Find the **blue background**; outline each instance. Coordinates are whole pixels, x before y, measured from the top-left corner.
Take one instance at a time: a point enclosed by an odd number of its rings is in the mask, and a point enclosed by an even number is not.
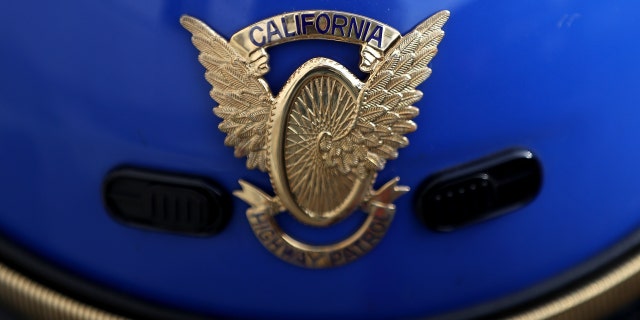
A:
[[[88,1],[4,1],[0,5],[0,231],[40,255],[88,279],[155,302],[212,315],[325,318],[375,318],[435,315],[504,297],[552,277],[596,255],[640,226],[639,118],[640,57],[640,3],[633,1],[508,1],[278,1]],[[253,22],[291,10],[325,9],[348,11],[374,18],[404,33],[442,8],[452,11],[439,52],[431,64],[433,75],[420,87],[425,97],[419,102],[418,131],[409,136],[411,144],[379,174],[377,185],[399,175],[402,183],[414,188],[431,173],[513,146],[529,148],[540,158],[544,169],[544,185],[537,199],[522,210],[450,233],[434,233],[421,226],[411,211],[411,193],[397,200],[398,213],[388,233],[377,248],[355,263],[329,270],[307,270],[284,263],[265,250],[255,238],[244,216],[247,205],[235,198],[231,224],[218,236],[205,238],[178,236],[122,226],[107,215],[100,199],[100,185],[107,171],[123,164],[207,176],[234,191],[240,177],[268,190],[267,174],[246,170],[244,160],[234,159],[232,149],[223,146],[224,134],[216,129],[220,120],[211,114],[213,103],[188,32],[177,23],[181,14],[197,16],[226,38]],[[313,56],[325,56],[337,60],[357,74],[358,46],[326,41],[306,41],[269,48],[272,71],[265,77],[275,93],[298,66]],[[307,228],[286,219],[282,222],[292,233],[307,234]],[[325,232],[338,238],[351,227],[349,221]]]

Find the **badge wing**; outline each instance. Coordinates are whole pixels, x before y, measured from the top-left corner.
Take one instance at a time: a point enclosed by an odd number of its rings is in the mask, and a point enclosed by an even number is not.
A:
[[[179,20],[183,27],[192,33],[192,41],[194,45],[200,52],[198,59],[206,69],[205,78],[213,86],[210,95],[220,105],[213,109],[214,113],[224,120],[219,124],[219,129],[227,134],[224,145],[236,147],[233,154],[237,157],[247,156],[247,167],[251,169],[258,168],[262,171],[267,171],[267,143],[269,115],[274,99],[267,84],[261,77],[262,73],[257,66],[247,61],[236,52],[223,37],[219,35],[200,20],[189,16],[184,16]]]
[[[395,159],[398,155],[397,150],[408,145],[408,140],[405,135],[416,130],[416,125],[412,120],[420,111],[411,105],[421,99],[423,93],[415,88],[430,76],[432,70],[427,66],[437,52],[437,47],[444,35],[442,27],[449,17],[449,11],[440,11],[421,23],[412,31],[402,37],[374,67],[370,76],[358,95],[358,118],[350,134],[333,143],[326,164],[338,167],[343,173],[355,171],[360,177],[382,169],[388,159]]]

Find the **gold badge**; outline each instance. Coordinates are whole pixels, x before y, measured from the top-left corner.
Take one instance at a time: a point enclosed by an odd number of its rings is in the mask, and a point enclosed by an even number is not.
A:
[[[449,17],[449,11],[441,11],[419,24],[414,30],[403,36],[396,30],[378,21],[346,12],[314,10],[293,12],[266,19],[237,32],[227,41],[198,19],[188,16],[181,17],[180,23],[193,34],[192,42],[200,52],[199,61],[206,68],[205,77],[213,87],[209,95],[220,104],[212,110],[222,119],[219,129],[227,134],[225,145],[235,147],[235,157],[247,157],[247,168],[268,172],[275,195],[271,196],[245,181],[239,180],[242,190],[233,193],[251,205],[246,214],[255,235],[269,251],[289,263],[310,268],[323,268],[337,266],[353,261],[370,251],[381,239],[389,227],[395,212],[394,200],[408,191],[408,187],[398,185],[399,178],[394,178],[376,191],[373,186],[377,172],[383,169],[387,160],[398,158],[398,149],[409,145],[405,134],[416,131],[416,124],[412,120],[420,111],[413,106],[423,95],[415,88],[429,77],[431,70],[428,65],[437,52],[437,46],[444,35],[442,27]],[[305,39],[325,39],[361,44],[360,70],[371,74],[364,83],[338,62],[320,57],[309,60],[296,70],[275,98],[262,76],[269,71],[267,47],[286,42]],[[286,210],[304,224],[323,228],[339,221],[359,208],[367,214],[366,222],[352,235],[336,244],[314,245],[301,242],[282,231],[273,216]]]

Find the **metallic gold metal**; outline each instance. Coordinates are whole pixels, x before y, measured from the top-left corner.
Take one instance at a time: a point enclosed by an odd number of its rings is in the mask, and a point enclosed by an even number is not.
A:
[[[12,308],[31,319],[51,319],[56,320],[79,319],[111,320],[126,319],[121,317],[74,300],[56,292],[35,282],[0,263],[0,298],[6,306]]]
[[[287,13],[262,20],[239,31],[231,37],[230,44],[240,55],[250,60],[249,56],[258,54],[266,65],[268,58],[264,48],[292,41],[316,39],[332,40],[363,45],[361,54],[363,58],[360,65],[361,71],[370,72],[373,64],[371,57],[376,55],[371,52],[380,52],[385,50],[401,35],[398,31],[378,21],[359,15],[346,12],[318,10],[309,10]],[[378,26],[382,27],[381,37],[377,44],[374,38],[367,40]],[[336,22],[346,22],[345,26],[335,28]],[[258,41],[263,45],[254,43],[257,34]],[[267,31],[271,31],[272,36],[265,36]],[[303,20],[312,23],[303,26]],[[327,31],[323,31],[326,24]],[[378,53],[377,59],[381,58]],[[326,21],[323,16],[328,17]]]
[[[418,109],[412,105],[423,97],[416,87],[429,77],[431,70],[427,65],[437,52],[437,46],[444,35],[442,27],[449,17],[449,11],[438,12],[404,36],[385,24],[359,15],[335,11],[310,10],[288,13],[263,20],[236,33],[228,42],[199,20],[188,16],[181,17],[181,24],[193,34],[193,43],[200,51],[199,60],[206,69],[205,77],[213,87],[211,97],[220,104],[213,112],[224,120],[218,128],[227,134],[226,145],[235,147],[235,157],[247,156],[247,167],[268,172],[275,194],[274,198],[244,181],[239,181],[244,190],[234,193],[252,206],[246,212],[256,235],[270,251],[289,262],[308,267],[326,267],[343,264],[336,262],[317,263],[294,261],[284,256],[282,252],[299,252],[301,256],[323,254],[328,257],[361,242],[373,233],[366,231],[375,226],[385,227],[376,235],[384,235],[395,210],[392,203],[394,196],[383,202],[379,197],[381,193],[398,195],[409,188],[397,186],[397,178],[378,191],[372,189],[377,172],[383,169],[387,160],[398,158],[397,150],[408,145],[406,134],[416,130],[416,125],[412,120],[418,113]],[[362,45],[360,69],[371,74],[365,82],[361,81],[338,62],[325,58],[313,58],[299,67],[289,79],[277,97],[273,97],[267,84],[262,77],[269,69],[265,48],[285,42],[305,39],[324,39],[348,42]],[[359,231],[344,241],[328,246],[315,246],[298,242],[279,230],[272,216],[286,210],[302,223],[318,227],[325,227],[344,219],[359,207],[370,216]],[[266,228],[276,241],[261,239],[261,228]],[[388,217],[386,224],[377,223],[382,215]]]
[[[626,304],[640,297],[640,252],[636,252],[630,258],[613,267],[600,276],[567,293],[543,302],[529,309],[508,315],[505,319],[539,320],[546,319],[564,320],[577,319],[602,319]],[[56,292],[32,280],[1,263],[0,264],[0,302],[31,319],[78,319],[112,320],[125,318],[80,302]],[[359,254],[356,248],[364,247],[363,243],[357,244],[355,248],[347,250],[345,245],[332,259],[323,254],[317,255],[304,244],[283,235],[283,240],[297,245],[302,249],[294,254],[288,254],[285,247],[280,251],[283,259],[292,260],[293,264],[301,265],[303,260],[299,258],[301,253],[305,255],[304,266],[319,268],[347,263],[356,259],[366,252]],[[277,247],[281,243],[271,244],[265,231],[258,231],[259,239],[266,245]],[[376,196],[384,202],[396,195],[383,193]],[[252,222],[252,228],[260,228],[260,224]],[[382,217],[380,223],[390,222],[386,217]],[[363,242],[373,242],[369,236]],[[269,238],[277,242],[277,236]],[[270,224],[266,227],[278,227]],[[382,237],[375,237],[378,241]]]
[[[610,270],[570,292],[543,302],[529,309],[506,316],[505,319],[537,320],[548,319],[562,320],[579,319],[602,319],[626,304],[640,297],[640,252],[637,252],[628,259],[615,266]],[[0,300],[5,305],[32,319],[78,319],[112,320],[125,318],[77,301],[54,291],[32,280],[1,263],[0,264]],[[252,228],[259,229],[256,233],[263,245],[280,248],[281,257],[294,264],[317,268],[340,265],[354,260],[367,252],[358,250],[365,247],[366,243],[373,243],[373,247],[381,238],[371,226],[366,231],[373,233],[373,237],[368,236],[360,243],[350,243],[353,247],[349,249],[344,244],[329,257],[324,253],[317,254],[305,244],[297,242],[288,236],[282,236],[282,240],[299,247],[300,251],[287,251],[288,245],[284,246],[280,243],[277,236],[271,236],[261,229],[261,225],[275,230],[276,224],[251,223]],[[383,202],[389,202],[395,195],[387,192],[375,196]],[[393,215],[381,217],[377,223],[390,223]],[[253,215],[250,221],[270,218]],[[304,254],[304,260],[299,257]],[[251,216],[248,210],[247,216]]]
[[[640,296],[640,252],[637,252],[633,257],[610,270],[601,276],[572,291],[524,311],[508,316],[509,319],[529,320],[548,319],[560,320],[581,319],[602,319]]]
[[[409,190],[405,187],[397,186],[398,178],[390,181],[379,190],[375,192],[372,198],[367,202],[363,206],[368,213],[367,219],[357,231],[346,239],[330,245],[312,245],[301,242],[293,238],[281,230],[273,217],[277,212],[273,211],[276,207],[270,206],[263,207],[260,201],[251,209],[247,211],[247,218],[257,238],[269,251],[283,260],[296,265],[309,268],[323,268],[340,266],[355,260],[372,250],[379,242],[385,234],[393,219],[395,212],[395,207],[391,202]],[[251,189],[256,188],[241,180],[243,191],[237,191],[236,195],[242,198],[253,193]],[[251,199],[246,201],[251,203]]]
[[[358,114],[357,95],[362,83],[344,67],[336,62],[325,58],[314,58],[302,65],[290,78],[279,95],[273,112],[269,158],[271,165],[270,175],[274,190],[284,207],[301,222],[315,226],[325,226],[335,223],[353,211],[360,203],[371,186],[375,171],[359,176],[351,171],[342,173],[338,165],[323,165],[328,161],[322,156],[329,156],[333,148],[353,130]],[[325,139],[330,146],[322,146]]]

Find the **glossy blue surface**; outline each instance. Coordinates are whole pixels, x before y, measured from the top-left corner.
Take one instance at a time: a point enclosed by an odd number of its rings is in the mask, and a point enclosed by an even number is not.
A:
[[[212,315],[259,316],[290,318],[378,318],[434,315],[501,298],[545,280],[597,254],[637,228],[640,222],[640,150],[637,139],[640,135],[640,62],[640,19],[636,18],[640,3],[633,1],[414,1],[372,1],[366,3],[343,1],[218,1],[70,1],[4,1],[0,5],[0,231],[26,247],[76,273],[113,288],[168,305]],[[355,263],[330,270],[306,270],[284,263],[267,252],[254,237],[244,216],[246,204],[234,198],[235,213],[225,232],[210,238],[183,237],[121,226],[107,215],[100,200],[101,181],[108,171],[123,164],[208,176],[233,191],[239,177],[268,187],[267,174],[246,170],[244,161],[233,158],[233,149],[223,146],[224,135],[218,131],[207,84],[189,35],[177,22],[181,14],[195,15],[227,38],[252,22],[287,11],[318,8],[353,12],[382,21],[405,33],[439,9],[451,10],[451,18],[445,27],[446,35],[431,66],[434,74],[424,83],[417,132],[410,135],[411,145],[377,177],[379,184],[395,176],[414,188],[431,173],[516,145],[531,149],[540,159],[544,168],[544,185],[538,198],[525,209],[447,234],[428,232],[411,213],[411,193],[397,200],[398,213],[386,237],[376,249]],[[357,71],[358,46],[322,41],[306,41],[270,48],[272,72],[266,77],[275,93],[298,66],[313,56],[328,56]],[[304,226],[284,221],[291,232],[305,234]],[[328,232],[342,234],[340,225]]]

